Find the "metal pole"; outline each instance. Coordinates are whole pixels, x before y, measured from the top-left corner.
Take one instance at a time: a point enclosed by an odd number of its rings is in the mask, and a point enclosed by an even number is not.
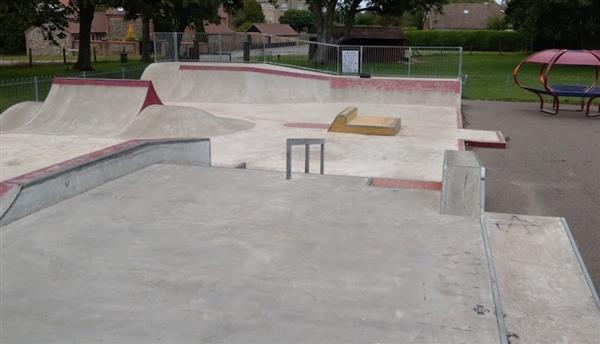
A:
[[[292,166],[291,157],[291,147],[288,143],[287,145],[286,152],[286,179],[291,179],[291,170]]]
[[[463,48],[461,47],[459,47],[459,62],[458,73],[458,77],[460,78],[462,77],[462,73],[463,57]]]
[[[222,34],[219,34],[218,37],[219,37],[218,41],[219,57],[219,62],[221,62],[222,48]]]
[[[125,79],[125,68],[123,67],[121,67],[121,79]]]
[[[311,145],[307,144],[305,146],[305,173],[307,174],[309,173],[310,155],[310,146]]]
[[[412,75],[411,74],[412,57],[412,47],[409,47],[408,58],[408,76]]]
[[[173,45],[174,61],[179,61],[179,54],[178,34],[177,32],[173,32]]]
[[[320,155],[320,174],[323,175],[324,173],[324,144],[321,144],[320,147],[321,148]]]
[[[37,76],[35,76],[33,77],[34,85],[34,97],[35,101],[39,101],[39,81]]]
[[[154,33],[154,37],[153,44],[154,48],[153,53],[154,51],[154,57],[155,63],[158,62],[157,59],[157,44],[156,33]]]
[[[360,48],[359,65],[359,73],[360,75],[363,71],[363,47],[361,44]]]

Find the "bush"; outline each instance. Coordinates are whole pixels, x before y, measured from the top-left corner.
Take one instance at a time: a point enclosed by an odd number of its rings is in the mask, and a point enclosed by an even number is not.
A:
[[[462,46],[464,50],[469,51],[521,51],[527,49],[527,40],[524,34],[512,31],[478,30],[434,30],[430,31],[412,30],[405,32],[407,40],[407,45],[414,46]]]

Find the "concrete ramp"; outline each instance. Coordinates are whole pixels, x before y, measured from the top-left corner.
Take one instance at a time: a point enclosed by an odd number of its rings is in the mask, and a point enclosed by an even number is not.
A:
[[[24,126],[36,116],[37,116],[39,112],[43,105],[43,102],[28,101],[18,103],[5,110],[0,116],[0,132],[4,132],[13,130]]]
[[[118,136],[122,138],[178,138],[201,137],[215,137],[253,128],[255,125],[251,122],[239,119],[220,117],[215,116],[207,112],[194,108],[178,106],[160,105],[151,105],[142,111]]]
[[[355,107],[348,107],[338,114],[327,131],[331,132],[348,133],[370,135],[391,136],[395,136],[401,128],[401,121],[399,118],[387,117],[365,116],[358,116],[358,109]]]
[[[151,81],[141,80],[75,79],[71,78],[55,78],[48,96],[36,115],[26,124],[16,129],[20,132],[29,132],[59,135],[112,136],[120,132],[131,123],[140,112],[148,106],[162,103],[155,91]]]
[[[354,76],[341,76],[265,64],[256,64],[182,63],[175,62],[148,65],[141,79],[153,81],[161,98],[166,102],[187,103],[243,103],[253,104],[335,102],[398,104],[414,104],[460,108],[461,84],[459,79],[429,79],[386,77],[374,77],[370,79],[364,79]]]

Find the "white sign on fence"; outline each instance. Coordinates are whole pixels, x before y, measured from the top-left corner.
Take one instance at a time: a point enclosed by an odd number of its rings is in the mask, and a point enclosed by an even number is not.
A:
[[[359,74],[360,56],[358,49],[346,49],[341,51],[342,55],[341,57],[342,63],[342,74]]]

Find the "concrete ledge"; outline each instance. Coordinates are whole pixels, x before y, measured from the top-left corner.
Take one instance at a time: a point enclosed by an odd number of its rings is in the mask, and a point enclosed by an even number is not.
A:
[[[0,227],[23,217],[125,175],[157,163],[165,163],[204,166],[211,166],[210,139],[171,139],[167,140],[132,140],[53,165],[0,183]]]
[[[440,208],[440,213],[447,215],[455,215],[473,218],[480,218],[483,214],[485,198],[484,191],[485,171],[474,152],[466,151],[445,151],[444,159]]]

